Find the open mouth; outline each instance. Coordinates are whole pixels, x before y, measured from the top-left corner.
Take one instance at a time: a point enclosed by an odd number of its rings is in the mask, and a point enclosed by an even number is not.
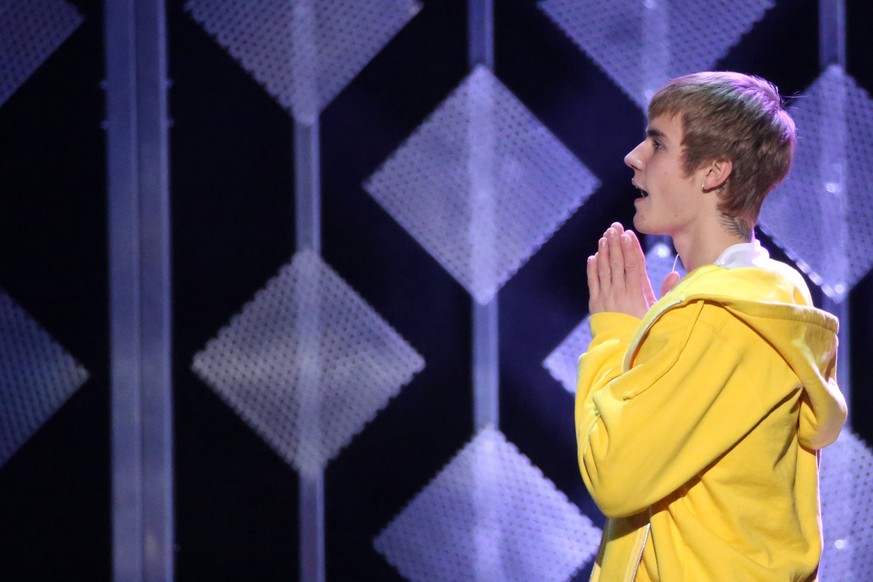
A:
[[[643,190],[640,188],[635,186],[636,189],[639,193],[641,198],[647,198],[649,195],[647,191]]]

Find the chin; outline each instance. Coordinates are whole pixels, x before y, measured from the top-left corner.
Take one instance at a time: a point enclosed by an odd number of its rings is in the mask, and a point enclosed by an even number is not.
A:
[[[647,223],[639,217],[638,214],[634,216],[633,221],[634,230],[638,233],[649,235],[668,235],[668,233],[662,230],[658,229]]]
[[[646,234],[648,235],[653,234],[646,226],[645,222],[641,220],[638,214],[633,217],[633,221],[634,230],[638,233]]]

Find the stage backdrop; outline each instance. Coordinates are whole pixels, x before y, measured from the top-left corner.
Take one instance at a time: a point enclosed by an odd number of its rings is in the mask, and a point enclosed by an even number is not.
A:
[[[131,427],[147,435],[157,427],[147,394],[131,393],[149,413],[121,421],[117,409],[127,388],[113,372],[129,365],[113,348],[113,298],[126,296],[110,252],[125,218],[110,214],[117,120],[106,104],[109,63],[139,74],[143,65],[119,57],[113,40],[144,32],[119,28],[97,0],[0,0],[0,579],[140,579],[144,572],[167,572],[181,580],[587,580],[604,519],[583,488],[576,464],[572,409],[576,359],[588,340],[585,261],[612,220],[630,224],[635,193],[622,157],[643,137],[646,104],[653,91],[672,76],[705,69],[731,69],[767,77],[787,96],[800,131],[795,167],[765,206],[758,235],[774,256],[803,269],[818,304],[842,316],[840,379],[851,405],[850,425],[823,457],[824,581],[873,579],[873,432],[869,335],[873,330],[873,42],[869,34],[873,11],[865,0],[750,0],[719,2],[668,0],[372,0],[172,0],[141,3],[165,9],[152,42],[167,75],[165,142],[158,141],[165,171],[139,163],[145,179],[166,177],[166,247],[144,238],[131,252],[143,261],[157,252],[170,267],[158,286],[172,307],[163,348],[171,358],[165,454],[130,448],[140,467],[132,484],[118,434]],[[151,514],[147,502],[131,520],[117,494],[149,488],[152,474],[169,476],[168,514]],[[673,264],[673,248],[654,238],[646,241],[651,276],[659,282]],[[158,298],[147,284],[128,293],[146,304]],[[131,563],[119,549],[123,541],[140,547]],[[149,346],[138,346],[138,367],[149,368]],[[131,141],[146,151],[155,144],[134,130]],[[151,213],[147,195],[134,217]],[[164,538],[148,538],[155,522]]]

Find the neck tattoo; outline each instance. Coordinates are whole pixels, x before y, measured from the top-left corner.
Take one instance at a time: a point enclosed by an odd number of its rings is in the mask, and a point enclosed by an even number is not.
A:
[[[728,233],[741,239],[745,242],[751,242],[752,238],[752,229],[746,221],[740,218],[728,216],[727,214],[721,213],[720,222]]]

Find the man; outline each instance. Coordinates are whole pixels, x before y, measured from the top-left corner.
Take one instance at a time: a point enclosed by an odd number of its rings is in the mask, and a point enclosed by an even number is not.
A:
[[[616,222],[607,230],[587,265],[593,341],[581,357],[575,414],[580,470],[588,490],[608,520],[591,579],[607,581],[815,581],[822,547],[818,483],[819,450],[835,440],[846,418],[846,406],[835,380],[837,320],[814,307],[803,279],[793,268],[772,260],[755,239],[753,230],[763,199],[787,174],[793,153],[796,130],[774,86],[761,79],[735,73],[707,72],[674,79],[652,98],[645,140],[625,157],[640,195],[635,201],[634,227],[642,233],[670,235],[688,273],[680,282],[674,272],[665,283],[663,297],[657,303],[645,271],[645,259],[636,235]]]

